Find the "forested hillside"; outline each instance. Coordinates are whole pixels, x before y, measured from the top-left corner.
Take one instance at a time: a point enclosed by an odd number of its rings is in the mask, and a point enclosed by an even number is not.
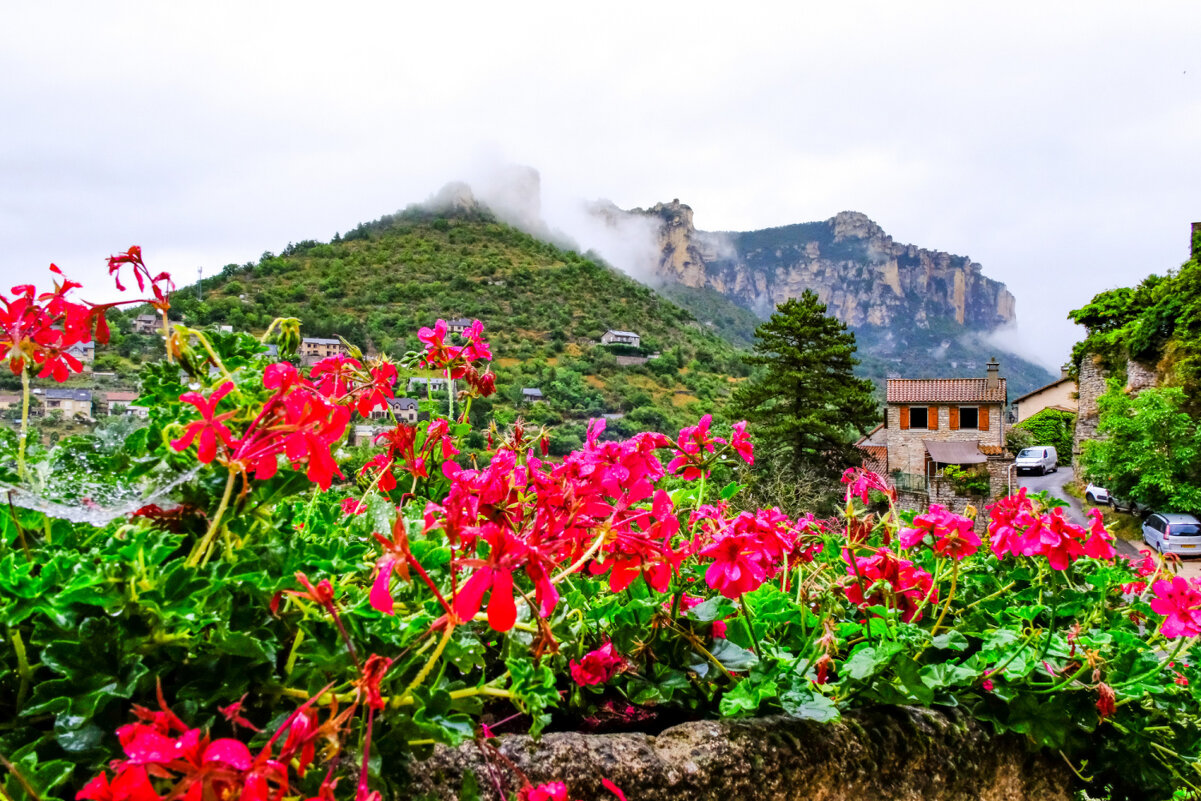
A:
[[[200,301],[192,291],[177,292],[174,311],[191,325],[228,324],[237,329],[261,331],[277,316],[300,318],[304,336],[341,337],[368,350],[398,356],[418,347],[417,330],[441,318],[482,319],[493,348],[499,389],[495,404],[502,419],[520,404],[522,388],[540,388],[546,402],[522,410],[528,421],[559,425],[558,443],[566,448],[582,435],[584,420],[603,414],[628,416],[609,422],[617,431],[676,429],[705,412],[719,412],[731,386],[747,372],[735,347],[701,326],[690,313],[618,272],[573,252],[562,250],[496,221],[480,209],[445,216],[414,209],[361,226],[327,243],[308,241],[289,245],[278,255],[265,253],[257,263],[227,266],[220,275],[203,281]],[[600,336],[608,329],[632,330],[641,336],[641,348],[599,345]]]

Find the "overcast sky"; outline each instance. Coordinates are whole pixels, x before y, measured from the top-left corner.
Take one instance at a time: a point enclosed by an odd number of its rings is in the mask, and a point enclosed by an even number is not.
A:
[[[740,231],[829,217],[841,210],[862,210],[899,241],[970,256],[1013,290],[1026,349],[1049,366],[1063,361],[1078,334],[1063,316],[1098,291],[1177,267],[1187,256],[1190,222],[1201,219],[1201,3],[993,3],[979,11],[967,3],[675,4],[668,10],[649,3],[250,3],[8,3],[0,33],[0,277],[6,286],[42,277],[51,260],[90,286],[107,288],[105,256],[138,242],[152,265],[187,281],[306,238],[323,239],[427,197],[444,183],[498,160],[536,166],[549,197],[607,198],[626,208],[678,197],[693,207],[699,229]]]

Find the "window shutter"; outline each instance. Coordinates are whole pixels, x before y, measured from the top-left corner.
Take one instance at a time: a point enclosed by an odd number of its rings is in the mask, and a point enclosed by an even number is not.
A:
[[[978,429],[981,431],[989,431],[989,415],[990,409],[985,406],[979,407],[978,420]]]
[[[949,428],[952,430],[959,430],[959,407],[955,406],[951,406],[949,409]]]
[[[939,424],[938,416],[939,412],[939,406],[930,406],[928,412],[928,430],[938,430]]]
[[[905,430],[909,429],[909,406],[901,406],[899,409],[899,427],[901,430]]]

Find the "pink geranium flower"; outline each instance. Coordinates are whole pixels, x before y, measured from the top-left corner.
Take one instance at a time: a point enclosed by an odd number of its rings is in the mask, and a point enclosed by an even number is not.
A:
[[[579,661],[571,660],[569,666],[572,678],[579,686],[591,686],[605,683],[615,675],[625,662],[622,656],[614,652],[613,642],[607,642],[603,646],[588,653]]]
[[[1175,638],[1183,636],[1194,637],[1201,636],[1201,594],[1198,590],[1197,582],[1177,576],[1169,580],[1159,580],[1153,586],[1154,597],[1151,601],[1152,610],[1165,617],[1161,630],[1166,638]]]

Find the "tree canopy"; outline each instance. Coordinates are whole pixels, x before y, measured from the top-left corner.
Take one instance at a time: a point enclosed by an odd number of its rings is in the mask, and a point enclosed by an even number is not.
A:
[[[754,353],[743,358],[749,364],[760,368],[755,375],[736,390],[732,399],[732,415],[746,417],[763,452],[777,460],[781,466],[795,470],[809,465],[831,476],[862,460],[853,444],[855,435],[864,433],[878,418],[872,382],[855,378],[852,371],[857,362],[855,337],[844,323],[826,315],[826,307],[812,291],[806,290],[800,298],[791,299],[780,305],[770,319],[755,330]]]
[[[1099,399],[1100,421],[1098,433],[1103,439],[1085,442],[1082,460],[1086,475],[1106,483],[1111,493],[1161,511],[1201,513],[1201,425],[1184,410],[1186,399],[1184,391],[1178,387],[1155,387],[1144,389],[1133,397],[1127,394],[1119,381],[1111,380],[1107,392]]]

